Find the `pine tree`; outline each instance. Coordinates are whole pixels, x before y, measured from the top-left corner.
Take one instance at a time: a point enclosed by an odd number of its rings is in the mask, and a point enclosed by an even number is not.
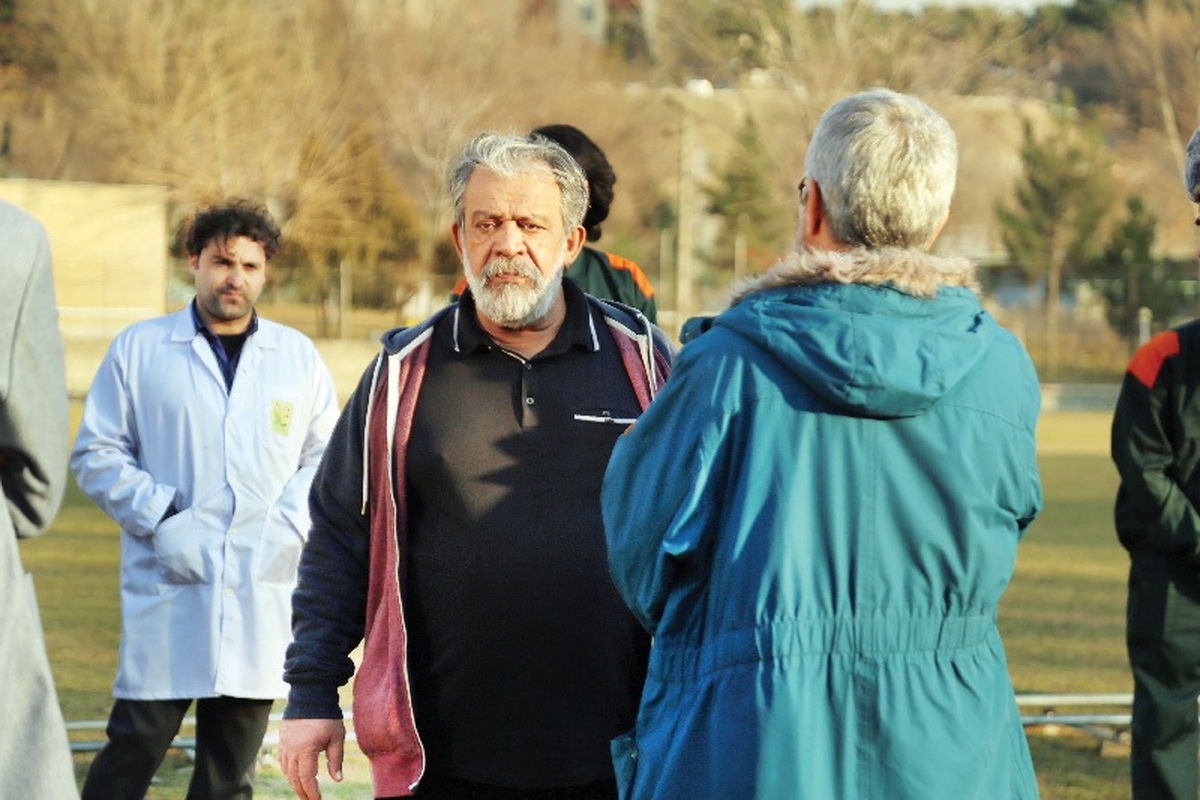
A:
[[[1001,226],[1003,242],[1012,262],[1020,267],[1031,281],[1045,279],[1048,346],[1048,377],[1055,378],[1057,370],[1057,336],[1061,289],[1064,273],[1087,264],[1098,248],[1095,235],[1111,204],[1111,167],[1104,145],[1095,127],[1078,125],[1075,110],[1068,105],[1055,108],[1050,129],[1042,138],[1036,137],[1029,119],[1025,121],[1020,155],[1023,171],[1015,189],[1015,206],[997,203],[996,214]]]
[[[1158,321],[1159,327],[1169,324],[1173,317],[1182,311],[1185,300],[1176,281],[1167,280],[1171,265],[1154,257],[1152,250],[1156,237],[1157,219],[1147,208],[1142,198],[1136,195],[1126,199],[1126,216],[1116,224],[1102,253],[1095,261],[1093,271],[1100,293],[1107,301],[1107,319],[1114,329],[1128,338],[1131,349],[1139,343],[1140,324],[1139,317],[1142,309],[1147,309],[1152,320]]]
[[[738,278],[743,268],[761,268],[776,261],[786,243],[786,220],[781,218],[772,191],[772,166],[764,151],[756,123],[748,116],[739,128],[734,145],[726,162],[713,181],[703,188],[709,202],[705,211],[719,218],[720,234],[709,262],[720,269],[732,270]]]

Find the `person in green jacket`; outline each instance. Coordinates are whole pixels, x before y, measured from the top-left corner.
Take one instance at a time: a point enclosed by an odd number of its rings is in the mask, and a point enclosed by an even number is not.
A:
[[[1130,555],[1127,607],[1127,649],[1134,681],[1132,716],[1131,780],[1133,800],[1169,798],[1195,800],[1200,790],[1197,750],[1200,740],[1197,706],[1200,689],[1200,455],[1195,443],[1200,433],[1200,319],[1155,335],[1135,352],[1125,374],[1113,417],[1111,453],[1121,478],[1115,505],[1115,525],[1119,539]],[[1185,185],[1189,198],[1200,205],[1200,130],[1195,131],[1188,146]]]
[[[587,293],[603,299],[614,300],[638,310],[651,322],[657,324],[656,303],[653,286],[643,270],[632,260],[585,244],[577,257],[567,268],[565,276],[572,279]],[[583,223],[588,244],[601,239],[601,224],[607,219],[614,197],[615,173],[603,150],[580,129],[568,124],[551,124],[536,128],[530,132],[552,140],[567,150],[583,169],[588,182],[589,202]],[[459,279],[451,298],[456,300],[466,288],[465,279]]]

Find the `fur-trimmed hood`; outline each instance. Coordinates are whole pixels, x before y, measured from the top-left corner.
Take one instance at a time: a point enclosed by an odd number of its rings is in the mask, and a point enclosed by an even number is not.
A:
[[[804,252],[788,257],[763,276],[742,285],[734,294],[732,306],[714,320],[714,328],[724,328],[762,349],[842,413],[874,417],[905,417],[920,414],[947,394],[977,365],[986,351],[1003,339],[1006,347],[1020,346],[980,307],[975,267],[966,259],[936,257],[923,252],[897,249],[876,251]],[[706,334],[695,343],[716,346],[720,338]]]
[[[965,287],[978,295],[979,287],[975,265],[967,259],[935,256],[920,250],[887,248],[878,250],[856,249],[848,251],[793,251],[766,273],[746,281],[735,288],[731,304],[735,304],[749,295],[759,291],[793,285],[841,284],[889,285],[915,297],[931,298],[943,287]]]

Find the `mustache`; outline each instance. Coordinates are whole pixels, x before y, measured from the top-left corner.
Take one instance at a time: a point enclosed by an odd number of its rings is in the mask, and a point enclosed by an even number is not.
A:
[[[485,282],[492,278],[504,275],[513,275],[539,281],[542,276],[540,271],[529,259],[497,256],[490,260],[481,273],[480,278]]]

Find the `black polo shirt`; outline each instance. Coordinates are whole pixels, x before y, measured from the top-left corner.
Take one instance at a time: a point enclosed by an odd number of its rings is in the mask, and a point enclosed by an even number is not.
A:
[[[554,341],[542,352],[527,360],[496,345],[478,323],[471,293],[436,325],[406,454],[409,514],[405,608],[409,634],[410,675],[417,725],[427,749],[428,772],[508,787],[530,789],[576,786],[612,776],[608,740],[633,725],[650,641],[615,592],[609,579],[599,497],[603,474],[616,437],[641,412],[609,328],[576,285],[565,279],[566,318]]]

